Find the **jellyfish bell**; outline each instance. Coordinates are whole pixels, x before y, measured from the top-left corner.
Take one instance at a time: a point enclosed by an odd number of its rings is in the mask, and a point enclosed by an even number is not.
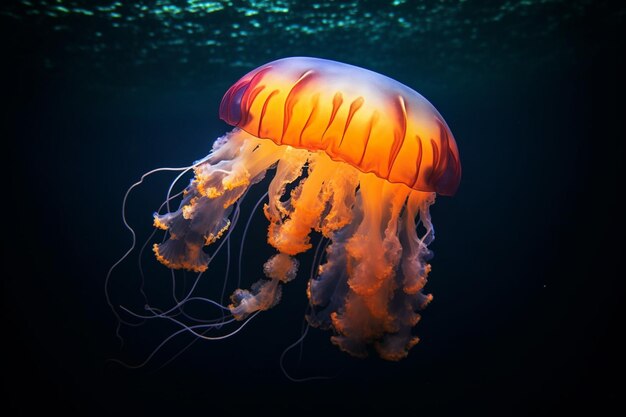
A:
[[[236,128],[215,142],[209,155],[193,166],[194,175],[177,210],[154,216],[154,226],[167,231],[167,240],[152,247],[157,259],[168,268],[204,272],[211,258],[202,248],[229,234],[235,205],[252,185],[261,181],[270,169],[274,169],[263,210],[268,222],[268,243],[278,251],[263,266],[264,276],[248,289],[237,289],[232,295],[228,309],[234,319],[242,320],[279,303],[282,285],[296,278],[298,266],[295,256],[312,249],[311,234],[317,232],[330,241],[323,256],[315,256],[317,267],[306,286],[310,307],[306,319],[311,326],[333,330],[332,342],[344,351],[359,357],[366,356],[371,345],[383,359],[400,360],[419,340],[411,332],[420,318],[419,313],[433,298],[422,291],[430,271],[428,245],[435,238],[429,210],[437,194],[454,195],[460,181],[461,168],[457,146],[451,131],[438,111],[420,94],[395,80],[365,69],[329,60],[295,56],[271,62],[246,74],[225,93],[219,108],[219,117]],[[417,225],[421,223],[424,232],[419,237]]]
[[[453,195],[459,184],[461,173],[458,151],[454,138],[443,118],[430,102],[414,90],[386,76],[359,67],[323,59],[299,57],[277,60],[251,71],[234,84],[225,94],[220,105],[220,117],[229,124],[241,128],[255,137],[270,139],[279,145],[287,145],[313,151],[323,151],[333,160],[347,163],[363,172],[370,172],[393,183],[401,183],[420,191],[434,191],[443,195]]]

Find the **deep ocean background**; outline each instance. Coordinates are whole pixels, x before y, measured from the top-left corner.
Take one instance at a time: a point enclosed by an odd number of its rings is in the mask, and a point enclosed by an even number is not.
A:
[[[625,7],[610,1],[354,1],[350,2],[234,1],[208,2],[22,1],[0,5],[0,26],[3,36],[3,167],[9,188],[3,203],[3,399],[0,407],[10,415],[27,415],[39,409],[69,415],[355,415],[374,412],[378,415],[603,415],[623,408],[623,347],[618,337],[623,331],[623,209],[616,201],[623,188],[624,133],[623,74]],[[207,154],[214,139],[231,129],[216,116],[221,96],[240,76],[267,61],[297,55],[317,56],[362,66],[395,78],[424,94],[445,117],[458,142],[464,171],[460,189],[453,198],[440,197],[432,209],[436,238],[428,289],[435,297],[414,332],[422,339],[405,360],[393,364],[372,356],[364,360],[348,357],[330,344],[328,332],[311,329],[300,364],[294,352],[285,363],[295,376],[336,375],[333,379],[293,383],[284,378],[277,363],[281,352],[298,338],[306,301],[306,278],[312,255],[301,256],[301,276],[284,288],[281,304],[257,317],[236,336],[221,342],[197,342],[164,368],[159,368],[193,339],[182,335],[140,370],[128,370],[107,359],[139,364],[175,327],[152,321],[140,327],[122,327],[123,347],[115,335],[115,320],[104,298],[105,273],[130,245],[130,235],[121,222],[120,207],[125,190],[144,172],[159,166],[185,166]],[[150,231],[151,215],[163,198],[171,176],[159,174],[132,196],[128,209],[129,219],[145,238]],[[261,264],[273,251],[264,244],[266,221],[258,212],[246,246],[244,288],[261,277]],[[111,293],[114,300],[141,310],[137,279],[123,268],[112,277]],[[145,284],[157,300],[169,294],[170,284],[159,265],[151,265],[155,280]],[[206,282],[202,288],[209,297],[219,293],[219,283]]]

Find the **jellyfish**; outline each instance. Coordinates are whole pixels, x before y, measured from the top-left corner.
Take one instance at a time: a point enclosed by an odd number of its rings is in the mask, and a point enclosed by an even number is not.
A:
[[[154,214],[154,227],[165,230],[167,239],[152,246],[156,259],[169,268],[205,273],[211,258],[205,247],[229,235],[233,221],[233,210],[251,186],[262,181],[269,172],[273,172],[262,209],[268,222],[267,241],[277,252],[263,265],[263,275],[249,288],[235,289],[226,308],[233,320],[242,321],[279,303],[282,286],[297,277],[299,263],[296,256],[312,249],[311,235],[318,232],[327,241],[324,256],[315,256],[315,272],[309,279],[306,292],[310,304],[305,317],[310,326],[332,331],[331,342],[352,356],[363,357],[374,351],[385,360],[401,360],[418,341],[412,330],[420,319],[420,312],[434,298],[423,291],[431,268],[428,262],[432,255],[428,247],[435,237],[429,209],[438,194],[450,196],[457,190],[462,172],[455,138],[440,113],[422,95],[395,80],[362,68],[329,60],[306,57],[291,57],[267,63],[243,76],[224,95],[219,108],[219,117],[235,128],[215,141],[209,154],[193,166],[193,176],[176,211]]]

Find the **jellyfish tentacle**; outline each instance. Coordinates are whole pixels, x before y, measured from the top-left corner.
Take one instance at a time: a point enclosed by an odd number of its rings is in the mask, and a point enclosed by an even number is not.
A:
[[[263,269],[265,274],[268,279],[262,279],[253,284],[250,290],[238,289],[232,294],[231,298],[232,304],[228,306],[232,315],[238,320],[244,319],[250,314],[257,311],[266,310],[276,305],[280,300],[282,290],[279,284],[288,282],[294,279],[297,273],[299,262],[294,258],[282,252],[271,257],[264,265]]]
[[[318,327],[335,329],[336,334],[330,339],[343,350],[357,357],[368,355],[368,346],[373,345],[381,357],[390,360],[400,360],[418,340],[410,331],[420,318],[417,310],[425,307],[432,297],[421,293],[430,267],[426,262],[430,255],[427,245],[431,241],[432,233],[428,208],[434,201],[434,193],[426,193],[413,190],[402,184],[389,183],[372,174],[358,173],[358,187],[350,221],[347,225],[332,234],[332,242],[327,249],[326,262],[318,266],[318,275],[310,279],[307,292],[312,309],[307,316],[309,324]],[[420,218],[427,232],[422,238],[417,237],[415,218]]]
[[[430,196],[424,194],[432,194],[413,191],[409,197],[407,203],[407,208],[402,217],[401,230],[400,236],[402,245],[407,253],[403,258],[401,269],[404,280],[402,284],[405,292],[409,294],[414,294],[421,290],[425,286],[427,277],[430,270],[430,265],[422,260],[428,260],[432,256],[431,252],[428,248],[429,239],[424,239],[431,233],[427,231],[433,228],[426,225],[427,233],[421,238],[418,237],[416,219],[418,217],[428,219],[429,215],[421,213],[428,212],[428,208],[431,203],[424,203],[430,201]]]
[[[347,242],[345,248],[348,267],[348,284],[349,288],[344,305],[331,315],[332,326],[340,333],[330,339],[343,350],[360,357],[367,355],[367,345],[377,340],[385,334],[396,331],[395,317],[390,313],[389,304],[397,287],[395,272],[401,256],[402,250],[397,234],[397,220],[404,202],[410,191],[407,187],[386,182],[370,174],[361,174],[360,179],[360,191],[363,208],[363,219],[355,233]],[[387,202],[381,205],[378,201]]]
[[[360,195],[357,195],[354,212],[354,221],[334,234],[332,241],[326,248],[326,262],[318,266],[316,276],[310,278],[307,287],[307,294],[311,308],[306,318],[310,325],[326,329],[332,327],[331,315],[340,309],[344,304],[346,296],[349,290],[348,282],[348,262],[345,249],[347,242],[354,234],[362,218],[361,201]]]
[[[185,269],[197,272],[205,271],[211,258],[202,248],[218,240],[229,231],[231,224],[230,216],[235,203],[241,199],[251,185],[262,180],[268,168],[281,158],[283,150],[270,141],[262,141],[241,130],[236,129],[215,142],[212,152],[194,168],[195,176],[185,191],[179,207],[176,211],[163,214],[154,214],[154,226],[169,231],[169,237],[165,242],[153,245],[153,251],[160,262],[173,269]]]
[[[212,337],[205,335],[205,332],[199,333],[198,330],[211,330],[216,328],[216,325],[210,324],[201,324],[189,326],[181,322],[177,322],[181,327],[181,328],[167,337],[153,349],[151,353],[140,363],[136,365],[131,365],[116,359],[111,359],[108,361],[116,363],[130,369],[138,369],[143,367],[149,363],[154,357],[166,344],[177,336],[181,334],[189,332],[199,339],[210,340],[222,340],[233,336],[242,330],[257,314],[253,314],[244,321],[236,328],[232,331],[224,335]]]
[[[143,184],[146,178],[156,173],[163,172],[186,172],[195,167],[198,163],[183,167],[163,167],[154,169],[147,172],[142,175],[139,180],[130,186],[125,193],[122,202],[121,212],[122,216],[122,220],[125,227],[131,234],[131,245],[121,257],[111,266],[107,272],[104,283],[104,290],[106,302],[115,317],[117,322],[116,327],[116,336],[123,344],[123,340],[120,333],[120,328],[122,323],[129,326],[137,326],[138,324],[129,322],[121,317],[113,303],[109,291],[109,287],[112,275],[114,271],[135,249],[137,242],[137,236],[134,229],[129,223],[126,216],[126,209],[129,196],[133,190]]]
[[[323,183],[327,176],[329,168],[328,164],[333,162],[328,158],[315,158],[311,156],[309,160],[308,175],[291,194],[289,204],[291,209],[283,219],[272,219],[268,231],[268,242],[282,253],[293,255],[303,252],[311,248],[309,237],[310,232],[318,225],[326,203],[320,194]]]
[[[310,155],[308,151],[287,147],[283,157],[278,163],[275,174],[268,188],[269,201],[264,207],[264,211],[267,218],[273,223],[280,223],[284,217],[290,213],[291,209],[291,204],[290,199],[286,202],[281,201],[286,191],[286,186],[292,183],[302,176],[303,169],[309,160]]]
[[[272,269],[287,270],[289,265],[297,269],[296,260],[290,257],[310,249],[310,234],[314,229],[321,232],[328,238],[352,220],[351,208],[354,203],[354,190],[358,183],[357,171],[349,167],[339,169],[345,171],[345,175],[338,175],[336,180],[330,179],[328,173],[336,168],[336,164],[325,154],[318,154],[292,148],[287,148],[277,166],[276,173],[269,188],[269,203],[263,208],[270,223],[268,230],[268,242],[278,250],[279,254],[270,259],[265,265],[264,271],[271,280],[261,280],[254,284],[250,290],[237,289],[231,297],[231,311],[236,318],[242,319],[252,312],[270,308],[279,302],[281,293],[280,284],[290,281]],[[287,202],[280,201],[286,191],[286,186],[301,177],[306,164],[308,173],[292,191]],[[282,260],[281,268],[276,263],[278,259]]]

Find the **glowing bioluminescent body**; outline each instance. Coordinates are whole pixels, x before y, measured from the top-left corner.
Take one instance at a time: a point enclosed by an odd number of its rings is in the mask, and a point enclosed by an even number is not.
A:
[[[323,59],[297,57],[278,60],[259,67],[238,80],[225,94],[220,105],[220,117],[236,128],[216,141],[210,154],[192,167],[196,176],[185,190],[179,208],[172,213],[155,214],[153,225],[168,232],[168,240],[153,246],[157,259],[167,267],[204,273],[211,257],[202,249],[228,234],[234,217],[238,217],[238,202],[250,187],[264,178],[269,169],[276,168],[268,190],[264,212],[269,222],[268,241],[278,252],[264,264],[264,278],[253,284],[250,290],[238,289],[231,296],[232,303],[226,308],[235,320],[243,320],[253,313],[273,307],[280,299],[281,285],[295,278],[299,265],[294,256],[311,248],[310,235],[313,230],[330,239],[325,258],[316,256],[317,271],[309,280],[307,293],[310,305],[307,321],[312,326],[333,329],[331,340],[343,350],[355,356],[365,356],[370,345],[386,360],[402,359],[419,340],[410,331],[420,318],[418,313],[433,297],[422,292],[430,269],[428,244],[435,238],[428,208],[434,203],[436,194],[453,195],[459,185],[461,170],[457,145],[444,119],[425,98],[413,90],[387,77],[358,67]],[[416,232],[420,221],[425,231],[421,237]],[[296,183],[287,197],[286,185]]]

